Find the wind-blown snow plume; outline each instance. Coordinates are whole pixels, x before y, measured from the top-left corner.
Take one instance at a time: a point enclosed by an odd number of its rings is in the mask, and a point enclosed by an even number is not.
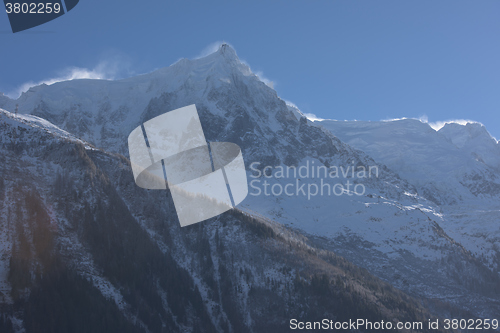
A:
[[[205,57],[211,54],[216,52],[220,47],[222,44],[226,44],[230,46],[234,49],[234,48],[231,44],[224,41],[216,41],[212,43],[211,43],[204,48],[200,53],[200,54],[193,58],[196,59],[197,59]]]
[[[27,91],[32,87],[44,84],[51,85],[58,82],[80,79],[101,79],[110,80],[131,75],[132,74],[129,69],[130,65],[128,60],[121,56],[112,56],[110,59],[100,61],[93,69],[78,67],[69,67],[60,71],[53,77],[41,80],[37,82],[33,81],[29,81],[22,84],[12,92],[6,94],[9,98],[17,99],[22,93]]]
[[[454,120],[438,121],[434,122],[430,122],[428,123],[431,127],[437,131],[439,130],[447,124],[455,123],[461,125],[466,125],[470,123],[475,123],[483,125],[480,122],[472,120],[464,119],[452,119]]]

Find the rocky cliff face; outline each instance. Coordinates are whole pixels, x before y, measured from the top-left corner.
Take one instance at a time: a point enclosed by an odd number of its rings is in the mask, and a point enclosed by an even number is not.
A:
[[[26,116],[17,117],[3,110],[0,116],[2,161],[1,166],[0,209],[2,213],[0,243],[2,251],[0,277],[2,313],[1,332],[19,331],[130,332],[288,332],[290,318],[346,320],[355,317],[377,320],[425,320],[430,314],[411,298],[333,253],[310,246],[305,237],[269,220],[253,217],[238,210],[231,211],[209,221],[180,229],[172,202],[165,192],[144,190],[134,185],[129,162],[125,157],[98,149],[37,118]]]

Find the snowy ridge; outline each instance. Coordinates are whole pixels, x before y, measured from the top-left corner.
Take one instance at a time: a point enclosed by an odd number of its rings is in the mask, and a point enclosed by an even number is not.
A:
[[[74,142],[78,142],[84,145],[86,149],[96,149],[94,146],[61,129],[48,121],[42,118],[36,116],[20,114],[16,114],[0,108],[0,121],[1,121],[12,126],[22,126],[27,129],[35,129],[44,131],[55,136],[56,137]]]
[[[420,192],[438,204],[454,204],[465,200],[474,201],[480,206],[484,200],[495,202],[500,194],[495,188],[500,185],[500,179],[496,176],[500,161],[500,152],[498,144],[489,134],[484,127],[478,124],[468,124],[464,126],[456,124],[448,124],[437,132],[426,123],[413,119],[403,119],[386,122],[342,121],[325,120],[317,123],[325,127],[342,140],[352,146],[365,152],[381,163],[385,164],[418,188]],[[471,179],[481,179],[481,182],[488,183],[489,187],[475,188]]]

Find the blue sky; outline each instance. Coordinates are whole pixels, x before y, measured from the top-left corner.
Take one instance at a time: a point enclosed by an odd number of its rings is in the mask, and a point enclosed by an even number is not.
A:
[[[27,83],[85,74],[95,77],[126,77],[167,66],[183,57],[194,58],[214,42],[224,40],[234,46],[240,58],[249,63],[252,69],[275,83],[275,88],[281,97],[294,103],[305,113],[315,113],[319,118],[374,120],[405,117],[426,117],[432,122],[454,119],[472,119],[485,124],[492,135],[500,139],[500,0],[464,1],[431,1],[293,0],[161,1],[113,1],[81,0],[75,9],[58,19],[33,29],[15,34],[11,33],[6,14],[0,14],[0,91],[11,94]]]

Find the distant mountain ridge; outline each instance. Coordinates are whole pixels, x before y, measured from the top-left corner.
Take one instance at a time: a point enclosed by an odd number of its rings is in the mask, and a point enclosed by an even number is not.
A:
[[[485,127],[479,124],[447,124],[437,132],[426,123],[413,119],[400,120],[377,122],[353,121],[337,121],[327,120],[315,122],[325,127],[342,140],[352,146],[365,152],[381,163],[385,164],[411,183],[419,188],[419,192],[432,199],[439,205],[455,204],[463,200],[476,200],[479,195],[481,201],[487,200],[498,201],[500,193],[500,179],[498,175],[500,164],[500,145],[487,131]]]

